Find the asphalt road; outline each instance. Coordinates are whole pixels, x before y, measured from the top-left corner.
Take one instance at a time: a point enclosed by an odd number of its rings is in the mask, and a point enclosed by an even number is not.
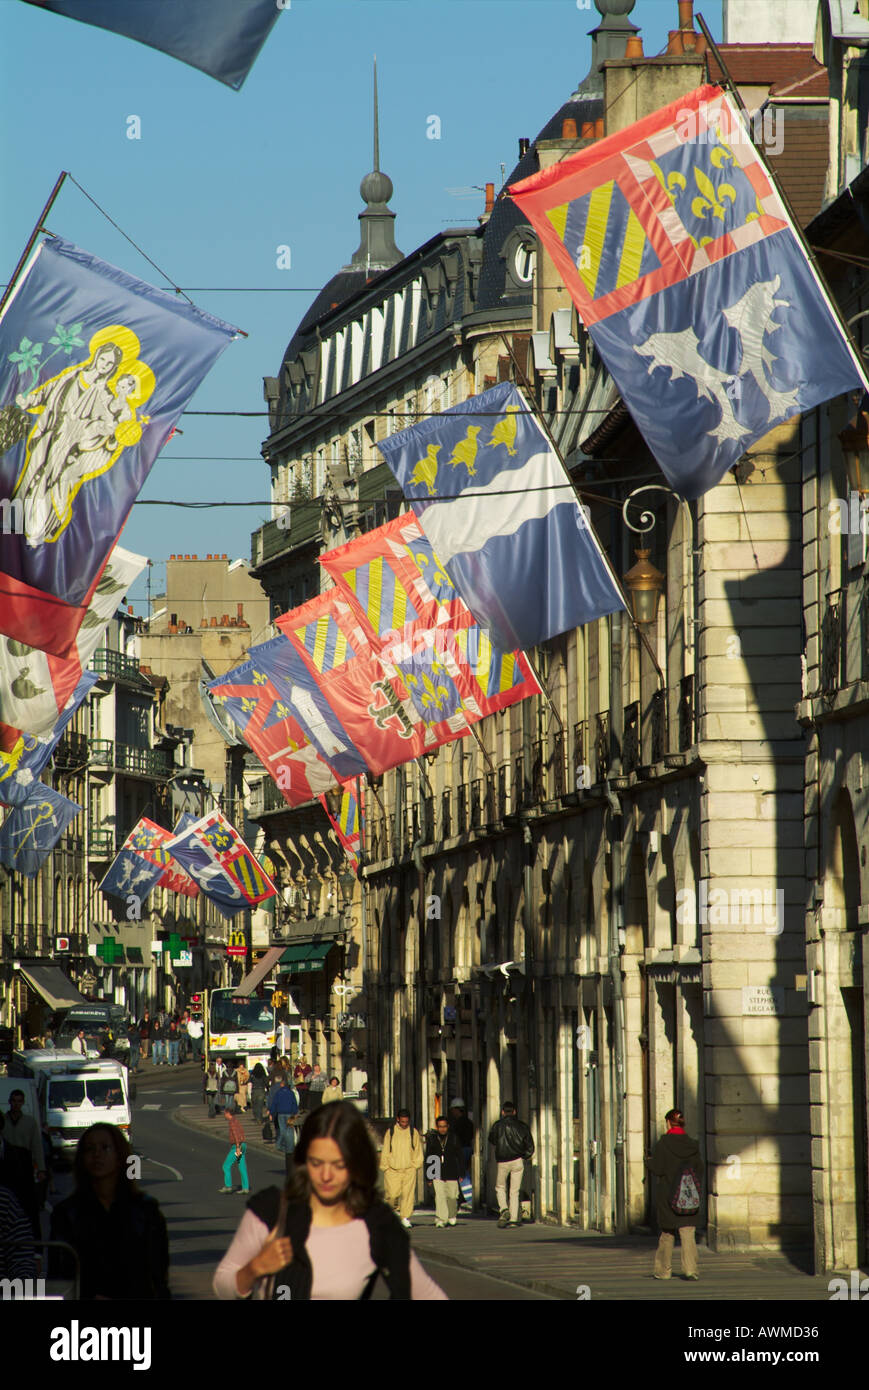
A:
[[[175,1300],[214,1300],[211,1284],[214,1270],[228,1247],[244,1209],[241,1195],[220,1195],[223,1184],[222,1166],[230,1141],[199,1134],[173,1121],[173,1111],[181,1106],[194,1104],[201,1099],[200,1072],[190,1063],[174,1069],[153,1069],[147,1061],[137,1077],[137,1096],[133,1106],[132,1137],[134,1150],[142,1159],[141,1183],[159,1202],[167,1222],[170,1245],[170,1284]],[[485,1275],[425,1260],[425,1267],[451,1299],[464,1301],[557,1301]],[[255,1151],[247,1156],[252,1191],[283,1181],[283,1159]],[[56,1201],[72,1189],[68,1172],[56,1175]],[[387,1297],[381,1280],[374,1299]]]

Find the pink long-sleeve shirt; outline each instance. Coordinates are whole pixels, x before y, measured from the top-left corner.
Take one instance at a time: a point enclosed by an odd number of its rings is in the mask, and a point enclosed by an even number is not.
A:
[[[348,1223],[335,1227],[311,1227],[306,1244],[313,1271],[312,1301],[351,1301],[359,1299],[375,1266],[371,1256],[368,1228],[360,1217]],[[217,1269],[213,1283],[215,1293],[219,1299],[240,1299],[236,1283],[236,1272],[255,1257],[267,1241],[269,1230],[265,1223],[248,1210],[243,1217],[230,1247]],[[447,1295],[426,1272],[412,1251],[410,1258],[411,1298],[415,1301],[447,1301]],[[254,1288],[253,1298],[264,1298],[265,1280]]]

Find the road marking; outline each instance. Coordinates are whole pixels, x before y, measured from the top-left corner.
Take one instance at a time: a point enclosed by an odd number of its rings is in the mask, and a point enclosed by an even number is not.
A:
[[[175,1168],[170,1165],[161,1162],[145,1155],[140,1155],[143,1161],[149,1162],[165,1168],[172,1173],[179,1182],[183,1181],[183,1175]]]
[[[146,1104],[140,1107],[145,1111],[157,1111],[161,1109],[161,1104]]]

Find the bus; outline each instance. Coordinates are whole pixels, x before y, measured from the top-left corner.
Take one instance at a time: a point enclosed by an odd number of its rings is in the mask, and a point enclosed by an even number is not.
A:
[[[249,1070],[258,1060],[267,1065],[272,1048],[277,1046],[278,1051],[297,1056],[301,1043],[301,1027],[283,1025],[277,1020],[274,1000],[275,984],[267,983],[260,987],[262,993],[251,997],[238,994],[235,988],[219,988],[208,991],[204,1017],[206,1056],[208,1062],[216,1055],[235,1062],[243,1061]]]

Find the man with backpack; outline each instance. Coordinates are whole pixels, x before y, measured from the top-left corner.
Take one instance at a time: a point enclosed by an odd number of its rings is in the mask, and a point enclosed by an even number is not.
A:
[[[411,1218],[415,1203],[418,1170],[423,1166],[424,1150],[422,1136],[411,1124],[410,1112],[404,1107],[397,1111],[395,1123],[385,1134],[380,1157],[380,1168],[384,1172],[385,1200],[398,1214],[406,1229],[412,1226]]]
[[[680,1233],[681,1269],[685,1280],[694,1281],[698,1280],[695,1232],[702,1196],[703,1165],[697,1141],[686,1134],[684,1115],[677,1108],[666,1113],[667,1132],[657,1143],[651,1159],[646,1161],[649,1171],[657,1180],[656,1213],[660,1231],[654,1270],[654,1279],[670,1279],[676,1232]]]
[[[534,1155],[534,1142],[529,1127],[516,1116],[515,1107],[511,1101],[505,1101],[501,1108],[501,1118],[492,1126],[488,1136],[488,1143],[494,1148],[497,1165],[496,1196],[499,1208],[498,1228],[520,1226],[519,1212],[520,1192],[524,1170],[524,1162]]]

